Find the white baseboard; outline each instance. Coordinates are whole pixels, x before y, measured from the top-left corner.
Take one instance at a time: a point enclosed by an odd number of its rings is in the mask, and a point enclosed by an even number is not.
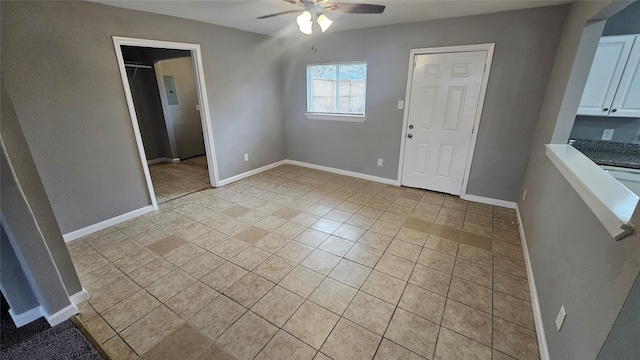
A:
[[[398,185],[397,179],[391,179],[379,177],[361,173],[329,167],[315,164],[292,160],[285,160],[286,164],[305,167],[309,168],[328,172],[352,177],[370,181],[377,182],[389,185]]]
[[[461,199],[481,203],[486,204],[503,207],[512,209],[516,209],[517,205],[515,202],[506,201],[502,200],[484,197],[473,195],[468,194],[460,195]]]
[[[62,235],[65,242],[69,242],[101,230],[148,213],[155,210],[152,204],[144,207],[100,222]]]
[[[9,313],[12,318],[14,323],[17,328],[19,328],[33,321],[34,321],[43,316],[41,309],[41,305],[31,309],[20,314],[15,314],[12,308],[9,309]]]
[[[72,304],[77,305],[85,301],[89,300],[90,297],[88,291],[84,288],[82,288],[82,290],[70,296],[69,298],[72,303]]]
[[[42,314],[48,322],[52,327],[57,325],[70,318],[70,317],[79,313],[78,307],[74,304],[71,304],[53,314],[48,314],[45,309],[41,305]]]
[[[277,162],[254,169],[247,172],[230,177],[219,181],[219,186],[223,186],[232,183],[246,178],[260,173],[274,168],[286,164],[286,160],[282,160]]]
[[[147,164],[150,165],[156,164],[159,163],[179,163],[181,159],[177,158],[171,158],[161,157],[163,158],[159,158],[148,160],[147,159]]]
[[[540,358],[542,360],[550,360],[544,327],[539,301],[538,295],[533,272],[524,230],[520,213],[519,208],[516,203],[516,212],[524,256],[529,284],[532,307],[538,342]]]

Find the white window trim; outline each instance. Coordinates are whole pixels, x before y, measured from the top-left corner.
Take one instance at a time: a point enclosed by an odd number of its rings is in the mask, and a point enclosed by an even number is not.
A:
[[[314,112],[308,112],[304,114],[308,119],[313,120],[325,120],[334,121],[355,122],[363,122],[367,119],[365,115],[345,114],[324,113]]]

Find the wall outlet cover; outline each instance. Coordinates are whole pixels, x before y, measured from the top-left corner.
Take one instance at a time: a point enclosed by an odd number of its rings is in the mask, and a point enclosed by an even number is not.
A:
[[[398,109],[404,109],[404,100],[398,100],[397,110]]]
[[[383,166],[383,159],[379,158],[377,162],[378,167],[379,166]]]
[[[559,312],[557,317],[555,321],[558,332],[559,331],[561,330],[562,326],[567,315],[566,311],[563,305],[562,305]]]
[[[244,154],[244,160],[245,162],[248,161],[248,154]]]
[[[612,140],[613,135],[614,133],[614,129],[605,129],[603,132],[601,139],[602,140]]]

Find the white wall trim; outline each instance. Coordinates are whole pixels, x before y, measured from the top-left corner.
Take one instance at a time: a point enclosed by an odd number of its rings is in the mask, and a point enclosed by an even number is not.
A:
[[[254,169],[225,179],[219,181],[219,185],[222,186],[241,180],[246,178],[277,167],[283,165],[287,163],[287,160],[282,160],[277,162]]]
[[[79,311],[75,304],[71,304],[53,314],[48,314],[42,306],[40,307],[43,315],[52,327],[57,325],[70,318],[70,317],[79,313]]]
[[[77,305],[81,303],[90,299],[90,297],[88,291],[84,288],[82,288],[82,290],[70,296],[69,298],[72,304]]]
[[[179,163],[181,159],[177,158],[173,158],[161,157],[162,158],[150,159],[152,160],[147,160],[147,164],[150,165],[161,163]]]
[[[516,203],[516,207],[515,207],[521,240],[523,250],[527,273],[534,319],[539,349],[540,359],[543,360],[550,360],[550,358],[542,317],[537,290],[528,249],[526,238],[519,209]]]
[[[477,44],[429,48],[425,48],[411,49],[408,68],[407,82],[401,139],[397,180],[396,185],[400,186],[402,183],[402,176],[404,161],[405,144],[406,140],[412,82],[414,68],[413,63],[416,55],[441,53],[483,51],[487,51],[487,57],[485,61],[485,69],[481,85],[474,122],[474,129],[470,143],[460,195],[466,195],[470,173],[481,117],[486,94],[493,56],[495,47],[495,43]]]
[[[464,200],[476,202],[486,204],[503,207],[512,209],[516,209],[517,205],[515,202],[513,202],[497,199],[484,197],[473,195],[468,194],[464,194],[459,197]]]
[[[9,309],[9,313],[16,327],[19,328],[25,325],[34,321],[43,316],[40,305],[31,309],[20,314],[15,313],[12,308]]]
[[[339,169],[315,164],[292,160],[286,160],[286,163],[291,165],[300,166],[342,175],[348,176],[365,180],[377,182],[390,185],[398,185],[397,180],[393,179],[384,178],[366,174]]]
[[[62,235],[65,242],[69,242],[101,230],[148,213],[154,211],[155,209],[151,204],[142,208],[128,212],[126,213],[100,222]]]

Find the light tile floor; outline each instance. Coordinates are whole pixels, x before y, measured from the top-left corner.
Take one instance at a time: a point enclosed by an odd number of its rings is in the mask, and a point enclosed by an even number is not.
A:
[[[200,190],[205,189],[210,187],[209,175],[206,166],[206,156],[202,156],[175,163],[160,163],[148,166],[153,184],[157,202],[162,203],[188,194]]]
[[[294,166],[282,166],[224,187],[200,191],[161,205],[160,210],[70,243],[69,248],[83,285],[92,298],[79,306],[81,319],[115,359],[329,359],[539,359],[526,272],[514,210],[463,201],[451,196],[408,188],[396,187]]]

